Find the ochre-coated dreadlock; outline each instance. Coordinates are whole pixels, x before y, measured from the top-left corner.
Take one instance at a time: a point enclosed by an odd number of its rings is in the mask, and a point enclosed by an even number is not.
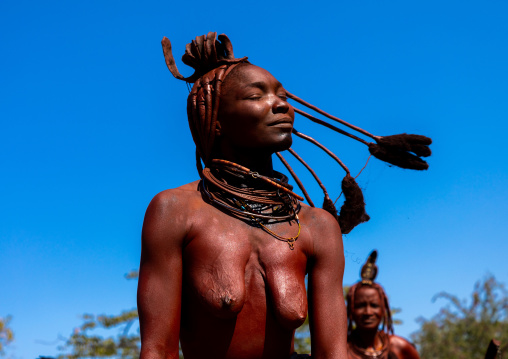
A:
[[[182,61],[196,71],[186,78],[180,74],[175,63],[169,39],[163,38],[162,45],[167,67],[175,78],[194,84],[187,102],[188,119],[193,139],[196,145],[196,163],[199,174],[203,178],[202,161],[208,168],[212,159],[221,89],[227,75],[240,63],[248,63],[247,57],[239,58],[234,57],[232,45],[228,37],[223,34],[218,36],[214,31],[205,35],[199,36],[186,46]],[[427,163],[420,158],[431,155],[428,146],[431,142],[430,138],[418,135],[375,136],[364,130],[327,113],[288,92],[287,97],[322,115],[340,123],[364,135],[374,139],[376,143],[370,143],[348,132],[295,108],[295,112],[315,122],[367,145],[370,153],[379,159],[400,167],[420,170],[429,168]],[[294,134],[318,146],[335,160],[345,170],[346,174],[341,185],[345,200],[339,215],[324,186],[310,166],[292,149],[290,151],[312,174],[324,192],[323,208],[333,215],[339,222],[343,234],[347,234],[357,225],[370,219],[365,210],[365,205],[362,192],[349,170],[335,154],[313,138],[294,130]],[[282,155],[277,153],[301,189],[310,205],[314,205],[303,185]]]
[[[361,276],[362,280],[356,283],[350,287],[346,298],[347,302],[348,333],[349,337],[353,331],[353,316],[355,297],[358,290],[363,287],[374,288],[378,293],[384,309],[382,329],[386,334],[392,334],[394,333],[391,313],[387,296],[383,288],[379,284],[374,282],[377,275],[377,267],[375,263],[377,258],[377,251],[373,250],[369,256],[366,262],[362,267],[361,272]]]
[[[189,44],[187,44],[185,53],[182,58],[183,62],[195,69],[194,75],[185,78],[178,72],[172,53],[170,40],[164,37],[162,41],[163,50],[167,66],[175,78],[194,84],[187,100],[187,110],[189,125],[196,146],[197,154],[207,167],[209,163],[215,138],[216,126],[222,83],[230,71],[239,63],[248,62],[246,57],[238,59],[234,57],[232,45],[228,37],[223,34],[217,38],[216,32],[211,32],[206,35],[199,36]],[[201,164],[198,157],[198,169],[201,176]]]

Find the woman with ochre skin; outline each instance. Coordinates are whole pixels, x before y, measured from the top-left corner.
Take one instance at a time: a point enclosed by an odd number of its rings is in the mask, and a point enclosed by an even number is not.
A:
[[[138,293],[138,304],[142,342],[141,359],[178,358],[179,340],[185,359],[219,358],[248,359],[272,358],[277,359],[295,357],[293,345],[295,329],[301,325],[309,313],[312,344],[312,358],[346,358],[346,311],[344,303],[336,293],[342,293],[344,258],[340,228],[335,218],[324,210],[298,204],[296,220],[265,222],[264,229],[238,217],[209,201],[201,180],[156,194],[146,212],[142,234],[142,249]],[[201,153],[206,167],[218,158],[236,163],[269,178],[279,178],[272,166],[272,154],[289,148],[292,144],[293,108],[287,101],[284,88],[268,71],[243,61],[227,74],[222,84],[213,145],[209,158]],[[276,239],[269,231],[283,238],[296,238],[291,251],[290,241]],[[242,177],[235,177],[237,187],[242,188]],[[205,101],[197,95],[198,106]],[[305,284],[305,277],[308,273],[308,293]],[[299,225],[302,232],[297,236]]]
[[[388,300],[382,287],[378,284],[373,282],[377,273],[377,268],[374,263],[378,252],[373,252],[362,269],[362,280],[351,287],[347,295],[348,327],[348,359],[357,359],[380,358],[385,359],[420,359],[414,346],[405,339],[393,334],[393,329]]]

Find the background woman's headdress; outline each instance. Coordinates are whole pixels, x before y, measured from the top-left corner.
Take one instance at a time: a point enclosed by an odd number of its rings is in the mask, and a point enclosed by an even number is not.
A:
[[[376,278],[378,269],[376,264],[375,264],[377,257],[377,251],[373,250],[370,254],[367,260],[363,266],[362,266],[360,274],[361,276],[361,282],[364,284],[372,284]]]
[[[248,63],[247,57],[234,58],[232,43],[227,36],[223,34],[218,36],[214,31],[199,37],[187,45],[181,60],[195,70],[191,76],[185,77],[180,74],[175,63],[169,38],[163,37],[162,44],[166,65],[175,78],[194,84],[188,99],[187,107],[189,124],[197,150],[197,163],[198,173],[202,176],[201,160],[206,166],[210,164],[215,135],[216,124],[222,83],[230,71],[238,64],[244,62]],[[292,94],[287,92],[289,98],[325,117],[346,126],[349,130],[345,130],[296,108],[296,113],[341,134],[365,144],[372,156],[401,168],[420,170],[428,169],[428,165],[421,157],[430,156],[431,152],[428,146],[432,143],[430,138],[420,135],[402,134],[390,136],[376,136],[335,116],[329,114]],[[343,162],[330,150],[313,138],[293,129],[293,134],[314,144],[330,156],[342,167],[346,174],[342,181],[341,188],[345,198],[344,204],[338,212],[326,189],[315,172],[293,149],[289,149],[290,153],[309,170],[323,191],[324,199],[322,207],[334,216],[339,223],[343,234],[349,233],[354,227],[370,218],[365,211],[365,205],[362,191]],[[310,206],[315,206],[299,178],[281,154],[276,154],[291,174],[302,191]],[[371,138],[375,142],[369,142],[358,136],[348,132],[352,130],[361,135]]]

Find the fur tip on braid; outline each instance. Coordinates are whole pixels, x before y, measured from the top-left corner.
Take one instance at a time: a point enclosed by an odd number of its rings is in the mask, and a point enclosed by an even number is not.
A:
[[[416,155],[420,157],[427,157],[431,155],[431,151],[428,146],[432,143],[432,140],[428,137],[420,135],[408,134],[399,134],[395,135],[380,137],[376,142],[380,145],[391,148],[396,148],[405,151],[412,152]]]
[[[427,170],[429,166],[426,162],[419,157],[400,148],[387,146],[382,144],[369,143],[369,152],[375,157],[383,161],[399,167],[407,169],[420,170]]]
[[[360,188],[352,176],[348,172],[342,182],[342,191],[345,197],[345,202],[341,208],[338,220],[343,234],[347,234],[355,227],[359,224],[368,221],[370,218],[365,209],[365,204],[363,194]]]

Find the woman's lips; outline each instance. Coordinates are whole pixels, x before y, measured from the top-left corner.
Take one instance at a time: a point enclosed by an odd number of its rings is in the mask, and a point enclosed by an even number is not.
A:
[[[292,118],[288,117],[286,118],[284,118],[276,120],[270,123],[269,126],[275,126],[282,127],[293,126],[293,122]]]
[[[366,319],[362,320],[362,323],[365,325],[375,324],[376,322],[376,320],[372,318],[373,319]]]

